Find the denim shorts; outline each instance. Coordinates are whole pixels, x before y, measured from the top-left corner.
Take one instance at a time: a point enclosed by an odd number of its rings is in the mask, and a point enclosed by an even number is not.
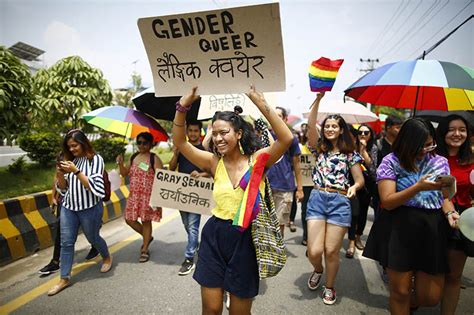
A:
[[[350,200],[345,195],[334,192],[329,192],[313,189],[311,192],[307,206],[306,220],[323,220],[331,224],[343,227],[351,227],[351,209]]]

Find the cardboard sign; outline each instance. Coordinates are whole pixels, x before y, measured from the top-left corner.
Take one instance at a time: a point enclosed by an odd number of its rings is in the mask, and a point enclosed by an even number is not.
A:
[[[314,186],[314,183],[312,177],[312,171],[316,163],[315,158],[313,154],[302,154],[300,157],[300,164],[302,176],[302,186]]]
[[[281,33],[279,3],[268,4],[158,17],[142,18],[138,20],[138,25],[150,63],[156,96],[175,96],[187,94],[193,86],[199,86],[198,93],[202,95],[211,94],[239,93],[248,91],[251,84],[255,85],[258,91],[283,91],[285,87],[285,77],[283,47]]]
[[[245,93],[233,93],[235,94],[211,95],[201,95],[201,101],[197,120],[211,119],[216,111],[234,111],[234,107],[238,105],[238,106],[242,107],[243,111],[242,115],[250,115],[254,120],[262,116],[262,115],[256,106],[246,95]],[[268,104],[273,107],[278,106],[276,93],[264,93],[264,96]]]
[[[210,215],[215,203],[212,196],[213,184],[213,180],[209,178],[194,178],[187,174],[171,171],[159,169],[155,175],[150,202],[150,207],[164,207],[181,210],[194,213]]]

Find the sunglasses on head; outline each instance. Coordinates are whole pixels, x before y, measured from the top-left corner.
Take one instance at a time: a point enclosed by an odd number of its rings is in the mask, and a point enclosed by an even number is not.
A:
[[[360,130],[359,132],[358,130],[358,135],[367,135],[365,136],[370,135],[370,131],[366,130],[367,131]]]
[[[147,141],[142,141],[138,140],[137,142],[136,140],[137,145],[147,145],[150,143]]]

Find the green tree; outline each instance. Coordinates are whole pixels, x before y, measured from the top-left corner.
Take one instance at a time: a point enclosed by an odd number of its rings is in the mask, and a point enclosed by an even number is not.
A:
[[[131,75],[131,79],[132,83],[131,87],[124,89],[120,89],[115,91],[114,94],[114,103],[118,105],[126,106],[130,108],[134,108],[134,104],[133,104],[132,100],[136,93],[143,89],[141,75],[134,71]]]
[[[28,130],[29,126],[27,117],[32,103],[32,97],[31,90],[32,82],[31,75],[28,68],[4,46],[0,46],[0,139],[6,138],[9,143],[20,133]]]
[[[71,56],[60,60],[50,68],[40,70],[34,77],[34,85],[36,93],[40,119],[36,120],[40,127],[48,127],[48,129],[63,130],[67,127],[64,122],[69,120],[74,128],[78,127],[80,122],[80,118],[84,113],[101,107],[110,105],[112,100],[112,93],[109,85],[107,81],[100,70],[92,67],[79,56]]]

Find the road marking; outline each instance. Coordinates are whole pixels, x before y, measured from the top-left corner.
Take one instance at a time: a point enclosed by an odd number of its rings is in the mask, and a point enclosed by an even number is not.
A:
[[[60,280],[59,276],[54,278],[31,290],[5,304],[0,306],[0,314],[7,314],[12,312],[24,305],[32,301],[32,300],[45,293]],[[135,234],[109,247],[110,254],[113,254],[133,242],[142,237],[138,234]],[[101,260],[100,256],[90,261],[79,263],[73,266],[72,273],[73,276],[94,265],[97,265]],[[154,231],[178,217],[180,215],[178,210],[175,211],[161,220],[153,229]]]
[[[357,255],[357,257],[360,261],[361,268],[362,268],[370,294],[376,295],[389,296],[389,291],[388,293],[387,287],[383,281],[382,282],[381,276],[377,262],[371,259],[364,257],[361,255]]]

